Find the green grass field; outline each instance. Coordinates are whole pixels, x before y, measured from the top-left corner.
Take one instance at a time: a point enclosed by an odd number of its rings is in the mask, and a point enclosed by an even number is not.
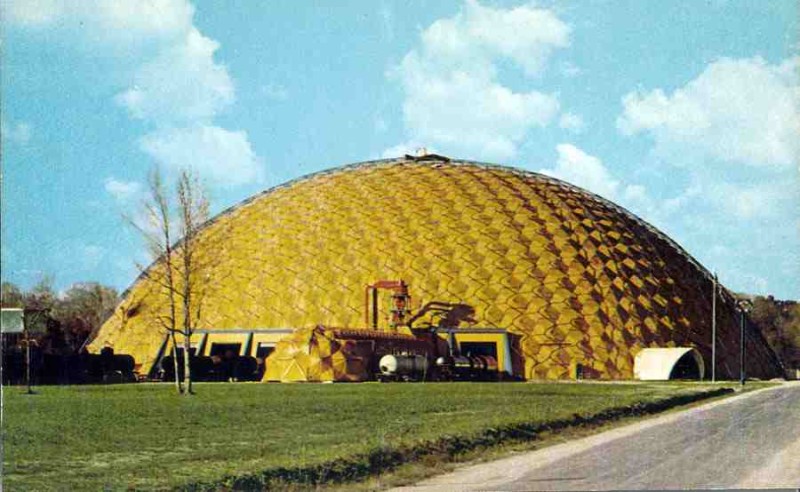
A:
[[[522,423],[539,423],[580,415],[589,416],[605,409],[652,401],[709,388],[704,384],[536,384],[532,383],[342,384],[244,384],[198,384],[195,397],[177,397],[171,384],[146,384],[36,388],[37,395],[25,395],[21,387],[4,387],[3,458],[4,485],[10,490],[83,490],[172,487],[199,481],[214,481],[230,475],[251,474],[278,467],[308,466],[369,452],[377,448],[409,446],[450,436],[470,436],[487,429]]]

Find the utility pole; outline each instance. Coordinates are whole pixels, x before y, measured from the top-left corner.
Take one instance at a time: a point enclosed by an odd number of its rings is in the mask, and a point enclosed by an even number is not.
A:
[[[749,300],[741,300],[738,307],[739,307],[741,319],[740,330],[740,385],[744,387],[746,379],[745,359],[746,355],[745,350],[745,332],[747,320],[747,314],[752,305]]]
[[[745,334],[746,314],[744,309],[742,309],[741,314],[740,344],[740,384],[744,387],[746,378],[745,367]]]
[[[713,285],[712,304],[712,353],[711,376],[712,382],[716,382],[716,317],[716,301],[718,286],[718,281],[716,272],[714,272],[712,281]]]

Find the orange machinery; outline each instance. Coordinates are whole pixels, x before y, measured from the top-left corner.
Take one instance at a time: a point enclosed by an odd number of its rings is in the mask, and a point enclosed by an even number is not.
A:
[[[371,327],[374,329],[378,329],[378,290],[390,290],[392,301],[391,315],[389,321],[389,325],[392,331],[397,331],[398,327],[405,325],[406,316],[410,314],[409,303],[411,298],[408,288],[408,284],[402,280],[379,280],[373,284],[367,285],[365,289],[365,327]],[[372,302],[370,307],[370,296]],[[372,318],[370,323],[370,312]]]

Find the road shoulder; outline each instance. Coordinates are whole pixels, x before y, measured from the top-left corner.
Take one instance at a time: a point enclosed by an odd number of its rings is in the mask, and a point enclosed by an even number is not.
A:
[[[544,467],[597,446],[628,437],[632,435],[657,426],[674,422],[689,415],[705,412],[723,405],[729,405],[768,391],[773,391],[788,385],[800,384],[800,382],[788,382],[777,385],[741,393],[684,410],[679,410],[655,416],[572,441],[563,443],[489,462],[462,466],[451,472],[428,479],[411,486],[407,486],[391,489],[395,492],[420,492],[448,490],[485,490],[514,481],[531,470],[526,466],[534,461],[537,468]],[[753,481],[769,479],[754,476]]]

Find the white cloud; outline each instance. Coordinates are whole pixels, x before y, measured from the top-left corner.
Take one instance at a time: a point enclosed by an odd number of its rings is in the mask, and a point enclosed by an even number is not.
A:
[[[5,120],[0,121],[0,137],[3,142],[9,142],[24,146],[30,142],[33,132],[32,126],[28,123],[24,122],[9,123]]]
[[[791,58],[777,65],[770,65],[759,57],[748,59],[722,59],[710,64],[700,76],[668,95],[663,89],[633,92],[623,97],[623,113],[617,122],[619,130],[627,135],[645,132],[651,134],[660,150],[679,153],[688,151],[725,162],[734,162],[754,166],[788,167],[797,164],[800,151],[800,87],[798,80],[800,57]]]
[[[625,135],[646,134],[654,141],[653,162],[670,164],[682,168],[670,170],[670,185],[685,180],[689,184],[676,187],[678,194],[671,198],[654,201],[645,217],[662,228],[707,266],[720,269],[721,278],[728,287],[745,292],[764,292],[780,283],[784,289],[793,289],[797,274],[797,252],[800,239],[796,212],[800,209],[797,166],[800,161],[800,103],[800,56],[773,65],[756,56],[746,59],[722,59],[709,64],[695,79],[670,92],[664,89],[631,92],[623,98],[623,111],[617,121],[618,129]]]
[[[441,19],[435,22],[422,33],[424,56],[442,61],[449,65],[464,68],[476,61],[485,66],[489,59],[497,55],[510,59],[523,68],[528,75],[538,75],[543,68],[553,50],[569,46],[570,28],[550,10],[523,6],[507,10],[481,6],[476,0],[467,0],[463,10],[453,18]]]
[[[685,168],[690,184],[685,192],[660,204],[659,214],[685,212],[673,223],[680,224],[693,234],[710,227],[741,228],[743,223],[766,230],[774,223],[790,223],[800,205],[796,167],[800,158],[800,99],[800,57],[790,58],[774,66],[757,57],[746,59],[724,59],[713,62],[696,78],[669,95],[663,89],[630,93],[623,98],[624,110],[617,122],[620,131],[628,135],[644,132],[653,137],[656,152],[666,162]]]
[[[541,73],[552,51],[569,45],[569,27],[548,10],[524,6],[506,10],[484,7],[474,0],[468,0],[462,11],[453,17],[438,20],[421,33],[421,46],[408,53],[389,75],[401,81],[405,94],[403,109],[405,125],[413,140],[439,145],[446,151],[463,151],[481,158],[507,159],[514,156],[520,143],[531,128],[547,126],[557,116],[559,105],[556,96],[535,91],[516,92],[498,82],[496,62],[502,59],[508,59],[523,70],[527,76],[535,76]]]
[[[570,131],[574,133],[581,133],[585,127],[585,123],[582,117],[579,115],[568,112],[564,112],[559,119],[559,127],[566,130]]]
[[[5,21],[10,25],[16,25],[29,28],[37,28],[79,30],[82,37],[97,42],[112,42],[139,43],[148,41],[154,38],[169,38],[183,34],[191,27],[194,10],[193,6],[186,0],[116,0],[112,1],[96,0],[3,0],[2,4]]]
[[[1,0],[10,24],[32,29],[67,30],[74,40],[89,44],[93,54],[112,53],[117,60],[119,72],[130,78],[127,89],[116,95],[115,101],[127,110],[132,117],[149,123],[155,130],[141,139],[141,148],[158,162],[170,168],[178,166],[194,167],[203,175],[229,185],[249,182],[263,177],[263,165],[254,152],[245,131],[231,131],[215,126],[214,119],[235,101],[235,87],[227,68],[213,59],[220,43],[200,33],[193,21],[195,8],[186,0],[33,0]],[[106,181],[106,191],[118,197],[134,192],[123,183]],[[285,97],[285,90],[274,95]]]
[[[556,147],[558,158],[554,169],[541,169],[540,173],[558,178],[602,196],[610,200],[616,200],[620,186],[619,181],[612,176],[600,159],[585,152],[571,144],[560,144]]]
[[[112,2],[95,0],[95,2],[68,2],[72,4],[80,4],[96,13],[105,27],[112,29],[134,31],[144,34],[184,32],[191,26],[194,13],[194,8],[187,0],[116,0]]]
[[[35,26],[49,24],[62,15],[65,7],[64,2],[53,0],[4,0],[2,4],[3,15],[6,21],[12,23],[31,26]]]
[[[183,42],[165,49],[152,61],[140,67],[136,72],[133,79],[133,87],[117,96],[117,101],[129,110],[135,118],[150,120],[160,124],[177,122],[182,123],[208,120],[234,101],[234,90],[233,83],[225,67],[214,62],[213,57],[220,44],[204,36],[195,29],[191,29]]]
[[[261,181],[265,178],[262,164],[252,149],[246,133],[242,131],[232,131],[209,125],[199,125],[182,128],[166,128],[147,135],[140,140],[140,147],[156,161],[169,169],[192,168],[204,176],[214,180],[215,184],[228,185],[237,185]]]
[[[563,143],[556,146],[558,156],[555,167],[551,169],[540,169],[540,173],[560,179],[599,195],[611,201],[627,208],[651,222],[659,222],[662,217],[644,186],[637,184],[625,184],[613,175],[600,159],[585,152],[572,144]]]
[[[104,183],[105,190],[120,203],[129,203],[142,196],[143,188],[142,184],[140,182],[132,181],[124,181],[113,178],[107,178]]]
[[[482,157],[492,157],[507,159],[514,156],[518,145],[531,127],[548,125],[558,111],[558,102],[554,97],[534,91],[526,93],[516,93],[483,77],[456,72],[444,77],[426,77],[426,70],[416,68],[416,60],[407,57],[403,64],[407,96],[404,106],[405,121],[413,136],[419,141],[430,141],[446,148],[459,148]]]

